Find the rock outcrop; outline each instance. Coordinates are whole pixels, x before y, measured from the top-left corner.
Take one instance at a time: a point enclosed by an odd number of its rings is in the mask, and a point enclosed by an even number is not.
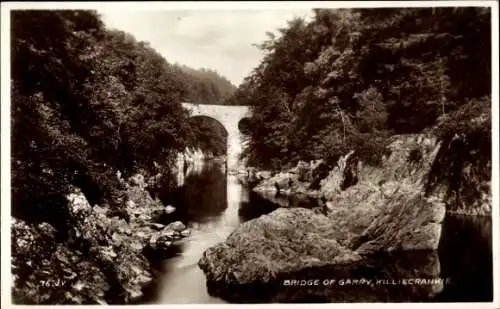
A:
[[[105,303],[105,293],[109,290],[110,286],[104,273],[99,267],[80,251],[56,241],[56,231],[51,225],[44,223],[33,226],[27,225],[24,221],[13,218],[11,222],[12,230],[12,268],[13,288],[12,295],[14,303],[31,304],[68,304]]]
[[[55,228],[43,222],[37,226],[29,225],[20,220],[13,220],[12,226],[13,236],[13,270],[15,281],[13,293],[15,303],[52,304],[61,304],[130,303],[141,297],[143,288],[152,281],[151,266],[145,254],[149,251],[158,254],[167,251],[173,242],[190,234],[185,225],[180,220],[166,225],[154,222],[168,209],[151,198],[140,180],[127,187],[125,194],[127,200],[123,208],[129,220],[115,216],[109,208],[96,205],[92,207],[82,193],[77,189],[67,196],[69,210],[72,220],[72,228],[69,233],[69,239],[63,242],[57,239]]]
[[[232,303],[314,303],[347,302],[419,302],[430,300],[442,291],[447,282],[440,274],[440,263],[437,251],[420,251],[416,252],[399,252],[395,254],[385,254],[374,257],[367,257],[357,262],[335,265],[309,268],[299,271],[279,275],[273,280],[266,283],[234,284],[229,284],[211,281],[207,283],[208,292],[212,295],[216,295]]]
[[[253,187],[253,191],[264,195],[275,194],[288,196],[300,194],[311,196],[317,196],[317,191],[310,188],[314,182],[319,182],[318,177],[321,176],[326,176],[325,169],[326,164],[322,160],[308,162],[300,161],[297,166],[287,171],[281,172],[271,176],[269,172],[263,173],[255,173],[261,180],[257,185]]]
[[[272,187],[273,182],[286,189],[303,188],[307,194],[326,197],[326,214],[303,208],[280,208],[268,214],[247,222],[230,235],[225,242],[208,249],[200,260],[199,265],[206,274],[209,284],[216,286],[221,293],[224,285],[237,285],[270,284],[278,278],[317,267],[336,267],[354,269],[371,261],[376,255],[410,251],[432,251],[438,248],[441,231],[441,224],[445,215],[445,203],[436,196],[426,196],[424,188],[427,176],[440,145],[435,138],[417,135],[394,137],[390,145],[391,153],[378,168],[364,166],[355,159],[353,151],[340,158],[337,164],[321,182],[318,191],[306,190],[314,178],[312,173],[301,172],[300,168],[275,175],[259,184],[257,191]],[[411,155],[418,150],[419,156]]]

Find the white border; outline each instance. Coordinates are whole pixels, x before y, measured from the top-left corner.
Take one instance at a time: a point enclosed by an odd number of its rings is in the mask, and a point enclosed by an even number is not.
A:
[[[193,10],[235,10],[261,9],[265,10],[272,9],[298,9],[321,8],[360,8],[364,7],[368,8],[375,7],[449,7],[453,6],[468,7],[490,6],[495,7],[497,1],[489,0],[477,0],[475,1],[229,1],[225,2],[215,1],[141,1],[119,2],[98,2],[94,1],[84,2],[38,2],[34,1],[2,3],[2,7],[8,8],[9,10],[22,9],[90,9],[96,8],[103,9],[114,9],[140,11],[163,10],[182,10],[186,9]]]
[[[494,1],[491,8],[492,42],[492,128],[492,214],[492,225],[493,231],[492,235],[493,247],[493,277],[494,283],[493,287],[494,299],[495,308],[500,308],[500,230],[499,226],[500,222],[500,201],[499,162],[500,157],[499,144],[499,92],[499,85],[500,83],[499,76],[499,9],[498,2]]]
[[[11,251],[10,222],[11,215],[10,198],[11,193],[10,176],[10,80],[10,33],[7,31],[10,30],[10,13],[4,9],[4,3],[2,3],[0,20],[1,24],[1,80],[1,123],[1,146],[1,187],[1,200],[0,205],[1,217],[1,281],[1,307],[4,307],[11,302],[11,259],[10,261]]]
[[[500,308],[500,269],[499,265],[500,255],[499,249],[500,237],[499,222],[500,218],[499,199],[499,74],[499,36],[498,29],[499,21],[497,1],[351,1],[322,1],[300,2],[283,1],[229,2],[170,2],[15,2],[1,3],[1,138],[1,238],[2,242],[1,279],[1,308],[9,307],[32,308],[32,306],[17,306],[11,305],[11,294],[10,253],[11,249],[10,226],[10,93],[10,10],[19,9],[114,9],[139,11],[162,10],[178,10],[189,9],[206,10],[281,9],[334,8],[373,7],[434,7],[457,6],[491,6],[492,27],[492,163],[493,233],[493,255],[494,301],[490,303],[399,303],[387,304],[383,303],[363,304],[310,304],[306,305],[318,308],[328,308],[332,306],[338,308],[357,308],[361,307],[380,308],[384,307],[397,308],[403,305],[409,308]],[[251,308],[262,307],[290,307],[301,308],[306,304],[275,305],[225,305],[225,307]],[[216,305],[183,305],[182,308],[202,308],[212,307]],[[147,305],[147,307],[173,307],[176,305]],[[139,308],[144,306],[132,305],[112,307]],[[81,308],[94,308],[94,306],[77,306]],[[49,308],[58,306],[43,306]]]

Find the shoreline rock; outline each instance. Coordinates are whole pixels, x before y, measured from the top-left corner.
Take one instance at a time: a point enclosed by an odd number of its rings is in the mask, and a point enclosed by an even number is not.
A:
[[[162,215],[168,213],[168,208],[153,200],[137,176],[135,184],[127,186],[126,191],[127,201],[124,208],[129,220],[116,217],[109,208],[96,205],[92,207],[83,194],[77,189],[67,196],[69,209],[74,221],[69,240],[63,242],[57,241],[55,229],[48,224],[30,225],[19,219],[12,220],[13,258],[12,264],[14,276],[13,299],[16,304],[121,304],[131,303],[142,297],[142,291],[153,279],[151,264],[147,257],[147,253],[160,254],[167,251],[174,242],[189,235],[185,226],[180,220],[166,225],[154,222]]]

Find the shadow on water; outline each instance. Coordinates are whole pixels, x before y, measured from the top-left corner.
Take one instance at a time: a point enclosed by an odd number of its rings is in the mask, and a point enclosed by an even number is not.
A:
[[[479,302],[492,301],[493,297],[493,276],[492,241],[492,224],[491,217],[478,217],[447,215],[443,225],[439,250],[439,256],[442,264],[441,269],[442,276],[450,278],[450,282],[441,294],[437,296],[435,301],[440,301],[447,302],[454,301]]]
[[[278,204],[273,203],[254,192],[249,192],[249,200],[241,203],[238,212],[240,218],[242,222],[245,222],[251,220],[260,216],[271,212],[279,208]]]
[[[243,222],[250,220],[271,212],[281,207],[290,208],[298,207],[305,208],[310,208],[317,207],[318,205],[317,201],[307,196],[292,197],[283,195],[279,196],[274,193],[258,193],[251,191],[249,193],[249,201],[240,203],[240,207],[239,212],[242,223]]]
[[[266,303],[270,302],[289,303],[350,302],[448,302],[471,301],[480,302],[492,300],[492,269],[491,218],[448,216],[444,220],[439,251],[418,251],[375,255],[362,262],[332,267],[313,268],[281,276],[269,283],[244,286],[233,286],[208,284],[197,263],[206,249],[223,241],[241,223],[271,212],[279,207],[300,207],[311,208],[318,205],[308,197],[290,198],[285,196],[263,195],[247,190],[235,177],[228,175],[216,164],[207,163],[203,168],[185,177],[184,185],[175,192],[172,203],[177,209],[173,216],[167,217],[168,221],[180,220],[186,223],[192,231],[191,236],[172,246],[166,256],[157,257],[155,264],[155,281],[145,292],[146,296],[142,303]],[[373,281],[360,283],[361,279]],[[416,283],[416,279],[428,281]]]

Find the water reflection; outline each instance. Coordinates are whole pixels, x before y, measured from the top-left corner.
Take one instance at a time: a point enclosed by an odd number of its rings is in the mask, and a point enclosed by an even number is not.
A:
[[[228,204],[226,188],[229,187],[224,172],[221,170],[219,165],[206,161],[205,165],[199,165],[194,169],[189,170],[188,174],[184,177],[184,186],[180,187],[174,194],[173,204],[179,209],[175,214],[175,219],[185,222],[205,222],[213,220],[213,218],[221,215],[223,211],[227,208]]]

